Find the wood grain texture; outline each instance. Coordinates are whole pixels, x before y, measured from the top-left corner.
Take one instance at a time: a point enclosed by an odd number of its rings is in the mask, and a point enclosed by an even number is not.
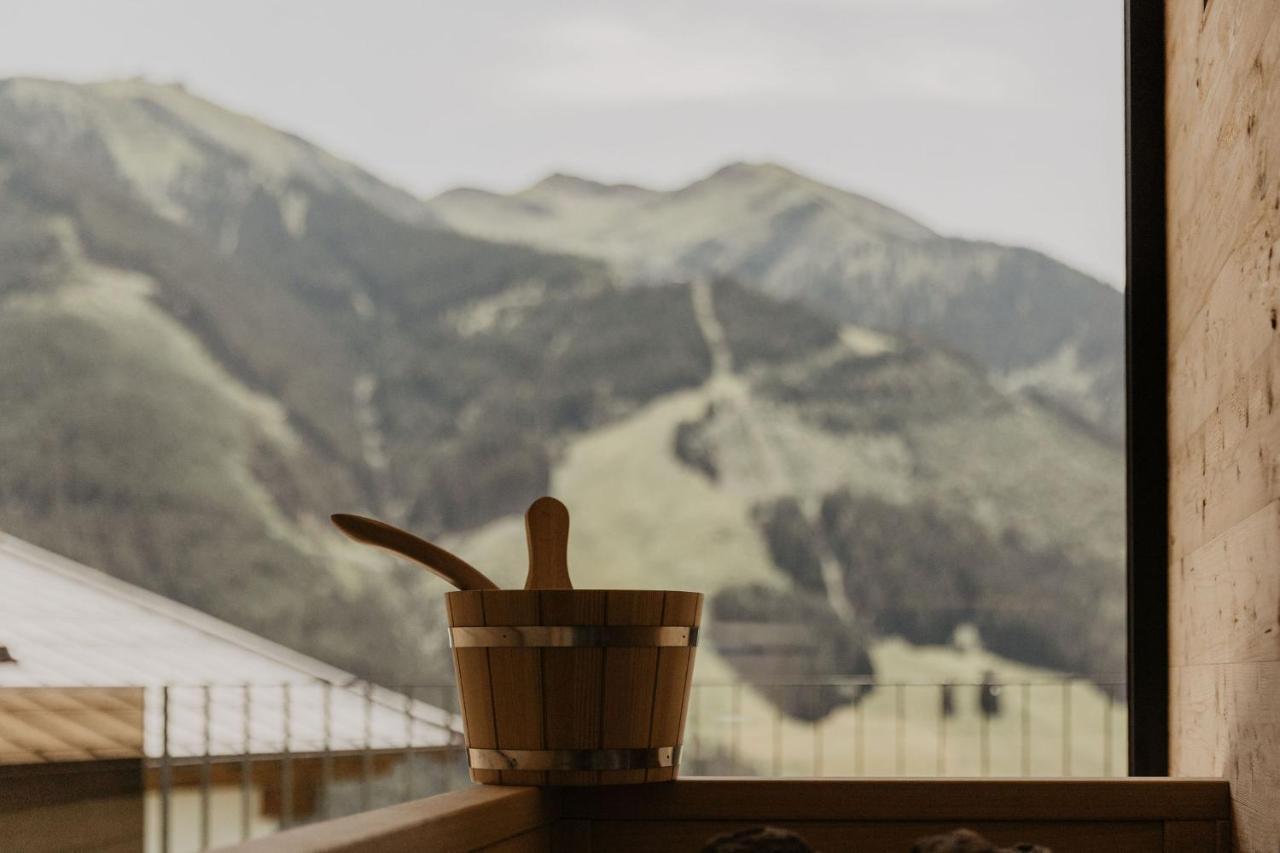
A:
[[[641,750],[678,745],[690,684],[693,657],[689,646],[659,646],[652,632],[640,632],[643,637],[620,640],[614,631],[612,640],[598,632],[556,634],[555,642],[568,641],[587,645],[467,645],[471,642],[491,642],[480,632],[454,649],[470,747],[495,750]],[[539,589],[449,593],[448,597],[452,627],[585,626],[689,627],[700,616],[701,594],[685,592]],[[472,770],[472,779],[489,784],[527,785],[597,785],[669,780],[674,774],[665,768],[650,779],[648,768],[572,770]],[[548,642],[525,631],[525,642]],[[644,645],[609,645],[620,641]]]
[[[663,747],[681,744],[685,706],[696,646],[662,648],[658,650],[653,704],[648,744],[652,747]],[[668,591],[664,597],[661,624],[677,626],[696,625],[699,614],[700,595]],[[669,781],[675,778],[678,767],[649,768],[645,773],[645,781]]]
[[[330,517],[332,522],[349,537],[355,541],[381,548],[417,563],[460,590],[498,589],[496,584],[473,566],[445,549],[380,520],[349,514],[335,514]]]
[[[563,814],[566,818],[624,820],[640,815],[653,820],[858,821],[1160,821],[1170,817],[1186,820],[1216,820],[1230,817],[1230,789],[1222,779],[753,779],[701,777],[659,785],[564,790]]]
[[[1216,821],[1185,821],[1177,820],[1164,823],[1164,853],[1217,853],[1218,839],[1218,827]]]
[[[1007,845],[1026,842],[1042,843],[1054,850],[1074,853],[1164,853],[1162,824],[1158,822],[1119,823],[964,823],[996,843]],[[613,853],[696,852],[715,834],[761,825],[757,822],[649,821],[597,821],[592,824],[592,849]],[[958,823],[902,822],[883,823],[799,822],[785,825],[824,853],[852,853],[909,851],[914,840],[960,828]]]
[[[1217,842],[1216,853],[1230,853],[1234,849],[1233,834],[1233,825],[1231,820],[1220,820],[1216,822],[1217,832]]]
[[[546,589],[572,589],[567,563],[567,552],[570,521],[567,508],[560,502],[550,497],[543,497],[533,502],[527,511],[525,517],[529,564],[525,590]]]
[[[691,650],[688,661],[688,668],[686,673],[685,690],[680,715],[679,733],[677,742],[683,745],[685,740],[685,735],[689,713],[689,703],[693,693],[692,686],[696,663],[696,648]],[[699,594],[696,598],[694,609],[693,625],[700,628],[703,602],[703,596]]]
[[[468,748],[497,748],[497,741],[489,669],[488,650],[481,648],[453,648],[453,655]],[[450,624],[456,626],[475,626],[484,625],[483,593],[479,591],[447,593],[446,600]],[[498,784],[502,779],[499,771],[474,768],[469,772],[473,781],[484,784]]]
[[[545,748],[542,648],[489,648],[488,655],[498,748],[538,750]],[[539,625],[541,618],[539,594],[535,592],[485,591],[483,595],[486,625]],[[547,784],[545,771],[501,770],[501,783],[505,785],[532,785]]]
[[[596,749],[601,745],[602,719],[601,697],[604,661],[604,649],[547,648],[543,650],[544,695],[556,697],[554,712],[546,716],[547,749]],[[581,625],[606,624],[606,593],[602,591],[570,591],[549,590],[541,593],[543,625]],[[547,778],[549,784],[569,785],[592,784],[600,780],[597,771],[549,771]]]
[[[1280,4],[1251,0],[1239,3],[1168,0],[1166,10],[1169,304],[1170,567],[1171,761],[1175,774],[1221,775],[1232,781],[1235,847],[1245,853],[1275,853],[1280,843],[1280,543],[1280,257]],[[1197,849],[1208,840],[1180,841],[1178,833],[1204,830],[1173,827],[1168,837],[1173,849]]]
[[[556,789],[521,787],[477,786],[462,790],[282,832],[224,850],[242,853],[416,853],[429,849],[433,853],[470,853],[553,824],[559,815],[559,796]]]
[[[667,784],[554,789],[482,786],[294,830],[236,848],[244,853],[273,850],[289,853],[364,853],[368,851],[555,851],[561,853],[697,850],[712,834],[766,823],[796,829],[825,851],[905,850],[919,837],[968,825],[1003,845],[1029,840],[1074,853],[1124,851],[1128,853],[1182,853],[1189,843],[1209,842],[1203,853],[1214,853],[1229,823],[1229,790],[1223,780],[1114,779],[1098,780],[796,780],[698,779]]]
[[[552,828],[552,849],[557,853],[588,853],[592,850],[591,837],[591,825],[590,821],[578,819],[566,819],[562,818],[555,823]]]
[[[601,745],[605,748],[632,748],[648,746],[657,677],[658,648],[605,648],[602,690],[603,717]],[[610,625],[658,625],[662,621],[664,594],[628,591],[608,591],[607,607]],[[612,771],[608,779],[615,784],[645,782],[646,769]]]
[[[485,853],[558,853],[557,849],[552,847],[552,832],[550,826],[542,826],[496,843],[476,850]]]

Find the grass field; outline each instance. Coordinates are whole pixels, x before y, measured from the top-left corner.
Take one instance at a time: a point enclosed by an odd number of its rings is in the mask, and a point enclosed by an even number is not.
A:
[[[776,776],[1100,776],[1125,774],[1127,709],[1123,701],[1089,681],[1065,679],[1062,674],[1019,665],[977,649],[959,650],[946,647],[915,647],[895,640],[878,643],[872,654],[878,672],[875,690],[856,706],[842,708],[816,725],[784,718],[754,687],[737,682],[721,659],[700,652],[685,736],[684,770],[685,774],[742,774]],[[978,685],[989,668],[1001,684],[1001,713],[986,720],[978,709]],[[953,682],[955,714],[945,719],[941,712],[941,683]]]

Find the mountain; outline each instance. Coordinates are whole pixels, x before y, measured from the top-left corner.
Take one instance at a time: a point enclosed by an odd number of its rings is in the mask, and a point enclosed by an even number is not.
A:
[[[973,363],[914,342],[832,322],[795,303],[782,303],[724,280],[685,285],[711,356],[711,373],[701,386],[660,397],[617,421],[573,439],[551,473],[552,491],[580,511],[575,519],[569,560],[583,586],[682,587],[693,583],[713,594],[711,606],[722,620],[763,584],[768,612],[810,611],[814,595],[828,604],[826,622],[807,617],[806,628],[822,636],[836,623],[876,636],[901,636],[920,644],[946,644],[960,625],[976,624],[990,651],[1060,670],[1113,675],[1124,671],[1124,532],[1122,456],[1111,443],[1050,405],[1000,389]],[[523,547],[522,521],[514,514],[449,538],[450,546],[487,566],[519,566]],[[815,664],[813,677],[848,671],[853,656]],[[519,584],[519,571],[497,577],[500,585]],[[737,612],[742,621],[759,621],[757,609]]]
[[[439,212],[312,146],[173,87],[137,82],[91,85],[13,79],[0,83],[0,410],[0,528],[366,676],[396,685],[449,679],[436,580],[341,539],[324,520],[330,511],[368,511],[445,542],[508,585],[523,573],[520,513],[534,496],[554,492],[575,510],[571,563],[581,585],[706,589],[721,619],[760,620],[758,592],[810,624],[821,639],[813,674],[860,671],[877,636],[937,643],[962,624],[975,624],[993,652],[1058,669],[1110,673],[1123,659],[1123,456],[1112,441],[1038,396],[1013,392],[970,358],[707,275],[639,288],[601,259],[483,239],[444,228]],[[728,666],[753,674],[711,628],[703,672]],[[885,209],[867,210],[861,228],[914,234],[917,226]],[[612,187],[602,195],[650,196],[636,187]]]
[[[473,189],[455,189],[431,199],[430,208],[440,219],[464,233],[604,259],[625,279],[651,283],[704,275],[727,275],[776,297],[801,300],[844,321],[912,337],[968,355],[990,371],[995,381],[1007,390],[1030,390],[1086,419],[1115,440],[1123,433],[1123,301],[1117,291],[1035,251],[945,237],[870,199],[832,187],[777,165],[736,163],[675,191],[662,192],[556,174],[511,196]]]
[[[477,241],[426,226],[406,208],[390,211],[378,200],[406,198],[354,169],[272,130],[278,147],[302,150],[307,166],[290,172],[283,190],[274,181],[279,160],[214,146],[214,127],[237,140],[265,132],[261,125],[169,88],[132,84],[122,89],[20,80],[0,84],[0,300],[0,405],[9,414],[0,428],[0,527],[268,636],[393,684],[447,679],[436,606],[419,573],[349,547],[328,529],[326,514],[342,507],[378,513],[431,532],[481,521],[545,489],[549,434],[562,421],[588,417],[597,390],[575,383],[574,365],[601,352],[566,325],[558,359],[565,382],[538,384],[545,335],[566,310],[586,329],[597,312],[628,312],[630,304],[662,302],[660,292],[600,296],[603,274],[594,263]],[[603,348],[645,374],[617,394],[653,394],[697,369],[697,359],[643,340],[615,339]],[[454,331],[454,309],[473,317],[514,294],[546,291],[545,305],[532,309],[527,334],[492,340]],[[138,146],[201,152],[160,183],[140,184],[117,154]],[[196,192],[229,163],[254,189],[243,196]],[[162,187],[188,188],[189,216],[156,199]],[[529,419],[521,435],[494,435],[485,423]],[[463,399],[476,430],[458,422]]]
[[[430,217],[416,198],[294,136],[191,95],[180,85],[157,85],[138,79],[76,85],[33,79],[7,80],[2,94],[8,134],[19,137],[24,144],[98,174],[108,173],[151,211],[170,221],[184,223],[217,236],[219,247],[229,251],[237,238],[238,218],[265,192],[279,204],[285,227],[296,232],[306,217],[307,195],[296,190],[301,187],[357,198],[388,216],[408,222],[430,222]]]

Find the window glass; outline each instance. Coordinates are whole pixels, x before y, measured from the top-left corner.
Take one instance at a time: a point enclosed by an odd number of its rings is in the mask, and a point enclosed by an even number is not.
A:
[[[250,633],[253,658],[202,644],[178,608],[154,626],[141,615],[69,621],[67,660],[113,641],[137,646],[128,667],[59,665],[41,650],[44,614],[18,603],[0,625],[0,690],[38,685],[146,687],[148,760],[212,753],[230,768],[247,755],[382,749],[356,773],[339,773],[287,810],[221,773],[216,841],[465,784],[465,758],[441,711],[456,710],[441,582],[410,564],[344,539],[326,520],[331,511],[374,515],[452,550],[508,588],[524,584],[526,506],[549,493],[572,511],[569,565],[578,588],[699,590],[707,594],[682,763],[685,775],[1119,775],[1125,772],[1122,3],[989,0],[523,3],[50,2],[9,8],[0,46],[0,531],[130,584],[82,611],[112,614],[146,590]],[[98,587],[52,580],[33,550],[22,552],[31,603]],[[199,842],[199,789],[151,792],[154,834],[163,798],[193,797],[168,827]],[[306,655],[274,669],[278,646]]]

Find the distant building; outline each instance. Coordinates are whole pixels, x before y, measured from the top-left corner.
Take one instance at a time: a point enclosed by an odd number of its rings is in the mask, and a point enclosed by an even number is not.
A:
[[[0,737],[0,786],[22,767],[77,761],[114,761],[139,756],[146,765],[148,837],[154,839],[166,823],[170,837],[224,843],[311,817],[341,786],[366,785],[363,805],[370,805],[367,785],[402,765],[405,792],[449,783],[462,746],[461,718],[424,698],[385,689],[212,617],[12,537],[0,535]],[[171,849],[191,849],[188,843],[175,843]]]

